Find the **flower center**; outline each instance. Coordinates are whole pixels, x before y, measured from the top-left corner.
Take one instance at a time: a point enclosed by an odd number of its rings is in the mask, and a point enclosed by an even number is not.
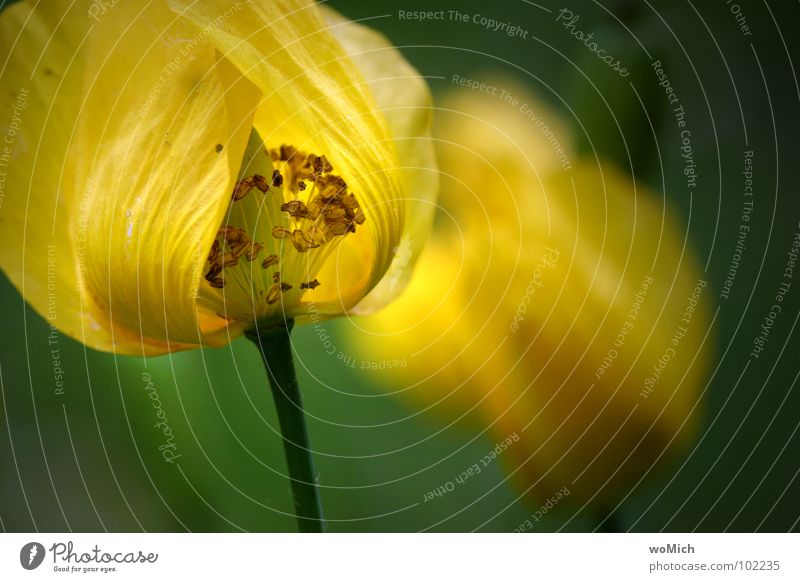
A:
[[[201,285],[200,296],[202,302],[226,319],[260,319],[273,312],[279,300],[284,307],[299,300],[301,295],[321,285],[316,276],[325,260],[344,237],[365,222],[365,217],[355,196],[324,155],[303,152],[290,144],[267,150],[253,131],[241,175],[232,194],[227,214],[211,246],[204,271],[205,284]]]

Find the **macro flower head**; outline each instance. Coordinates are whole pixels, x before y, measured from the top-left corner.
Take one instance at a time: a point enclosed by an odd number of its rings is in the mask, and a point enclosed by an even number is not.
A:
[[[435,133],[442,173],[441,216],[404,295],[383,311],[358,321],[358,329],[350,332],[354,352],[367,361],[403,360],[405,365],[382,371],[379,378],[387,387],[448,425],[468,419],[495,442],[514,437],[501,456],[510,478],[528,498],[547,500],[567,486],[571,498],[605,511],[691,443],[703,407],[701,397],[709,366],[707,284],[679,224],[658,195],[607,161],[584,157],[574,149],[568,125],[545,104],[514,82],[502,79],[492,85],[508,88],[520,100],[520,107],[503,106],[495,97],[463,91],[442,98]]]
[[[102,6],[87,2],[15,3],[0,14],[2,48],[11,56],[2,72],[1,106],[10,111],[22,95],[26,101],[15,143],[9,148],[3,205],[0,209],[0,265],[28,302],[58,329],[92,347],[121,353],[154,354],[201,345],[222,346],[248,329],[292,319],[370,311],[389,302],[403,287],[429,227],[438,182],[429,138],[429,96],[426,84],[384,37],[321,6],[300,0],[202,1],[161,0],[145,4],[124,0]],[[413,241],[411,259],[399,275],[395,262],[400,241]]]

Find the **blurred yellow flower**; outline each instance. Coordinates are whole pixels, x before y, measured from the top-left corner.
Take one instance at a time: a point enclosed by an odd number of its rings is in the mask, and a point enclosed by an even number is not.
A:
[[[494,442],[514,434],[521,437],[502,454],[512,478],[526,492],[546,499],[566,487],[573,499],[592,500],[602,506],[616,501],[663,459],[687,447],[696,425],[699,400],[708,370],[706,283],[687,244],[685,230],[669,216],[661,198],[607,163],[577,158],[564,123],[546,107],[509,81],[496,82],[519,100],[515,107],[488,95],[460,92],[441,102],[435,134],[443,180],[437,230],[419,260],[411,284],[397,301],[376,315],[359,321],[351,339],[358,356],[374,362],[402,360],[404,364],[374,376],[450,422],[468,414],[487,427]]]
[[[15,112],[14,138],[3,150],[3,196],[0,211],[0,266],[32,306],[58,329],[94,348],[132,354],[152,354],[201,345],[222,345],[258,324],[339,314],[358,308],[360,314],[383,305],[402,290],[407,275],[394,269],[398,244],[411,240],[409,270],[425,238],[438,185],[429,131],[429,93],[423,80],[383,37],[306,0],[116,2],[103,4],[58,0],[46,4],[21,1],[0,13],[0,47],[9,58],[1,76],[0,110]]]

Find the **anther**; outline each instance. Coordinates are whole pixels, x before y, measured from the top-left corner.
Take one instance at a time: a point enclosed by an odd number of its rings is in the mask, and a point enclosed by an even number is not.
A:
[[[292,232],[291,230],[285,227],[281,226],[275,226],[272,230],[273,236],[278,239],[282,239],[286,238],[290,236]]]
[[[274,284],[269,290],[266,297],[266,303],[271,305],[275,303],[280,297],[281,292],[281,288],[279,284]]]
[[[279,257],[276,255],[269,255],[264,259],[262,263],[262,267],[266,269],[267,268],[271,266],[277,265],[279,262]]]
[[[308,209],[304,203],[298,200],[292,200],[292,201],[285,203],[280,206],[280,210],[287,213],[292,217],[297,219],[302,218],[308,218],[309,214]]]
[[[252,261],[256,259],[258,254],[263,247],[262,243],[254,242],[249,243],[249,249],[245,254],[245,256],[248,261]]]
[[[235,201],[240,200],[246,196],[248,192],[254,188],[257,188],[265,194],[269,189],[269,185],[264,177],[258,174],[252,176],[244,178],[237,183],[233,193],[232,198]]]

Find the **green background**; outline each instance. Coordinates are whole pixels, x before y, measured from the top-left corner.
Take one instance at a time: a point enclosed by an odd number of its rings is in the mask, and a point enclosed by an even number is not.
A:
[[[632,70],[626,84],[554,21],[554,14],[525,2],[358,2],[354,0],[330,3],[346,15],[385,32],[439,93],[450,89],[452,74],[470,77],[492,72],[513,75],[557,108],[573,125],[584,153],[612,159],[667,196],[708,268],[708,280],[718,290],[727,273],[741,210],[743,150],[755,150],[756,206],[748,244],[730,299],[719,306],[714,324],[719,358],[706,394],[708,415],[697,446],[658,480],[635,489],[615,515],[615,528],[642,531],[797,531],[800,512],[800,411],[797,322],[800,305],[800,280],[794,283],[762,357],[747,364],[751,342],[769,308],[800,219],[798,149],[800,92],[791,62],[800,62],[795,26],[800,20],[798,4],[739,1],[753,35],[744,37],[725,2],[538,2],[554,11],[566,6],[580,17],[579,29],[589,31]],[[0,340],[0,526],[7,531],[293,531],[295,526],[276,421],[260,358],[252,345],[242,338],[226,348],[189,352],[145,360],[95,352],[59,335],[65,384],[63,396],[55,394],[47,323],[29,308],[4,276],[0,280],[3,329]],[[424,494],[451,479],[495,447],[465,422],[441,428],[440,420],[373,386],[369,372],[349,369],[327,355],[311,328],[298,327],[294,333],[300,377],[331,531],[511,531],[532,514],[495,464],[442,498],[421,504]],[[649,65],[660,58],[691,120],[699,184],[693,196],[686,195],[677,133],[662,91]],[[529,39],[510,38],[469,23],[400,21],[397,10],[454,9],[516,23],[529,31]],[[162,460],[154,410],[145,390],[144,371],[151,375],[181,456],[173,465]],[[596,515],[566,501],[536,526],[538,530],[594,530]],[[345,320],[327,324],[333,342],[344,347]]]

